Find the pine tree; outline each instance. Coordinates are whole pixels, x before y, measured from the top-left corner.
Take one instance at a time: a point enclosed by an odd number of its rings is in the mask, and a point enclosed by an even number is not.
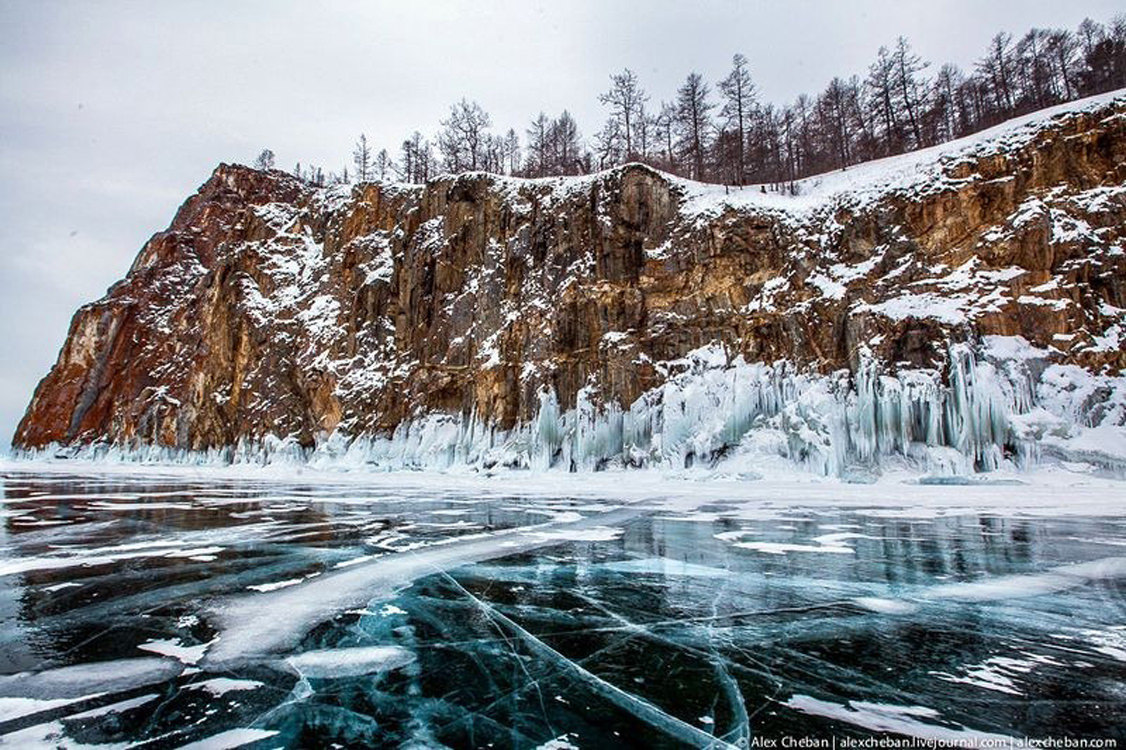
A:
[[[1103,29],[1084,57],[1085,70],[1080,73],[1081,85],[1084,94],[1095,94],[1126,86],[1126,15],[1115,16],[1109,29]]]

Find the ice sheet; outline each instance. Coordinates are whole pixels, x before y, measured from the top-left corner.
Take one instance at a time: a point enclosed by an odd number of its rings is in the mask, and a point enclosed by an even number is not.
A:
[[[1020,738],[976,730],[962,726],[952,727],[927,722],[923,719],[938,718],[936,710],[919,706],[903,706],[857,702],[843,705],[803,695],[797,695],[789,699],[785,705],[797,711],[840,721],[872,731],[885,732],[926,740],[955,744],[960,747],[1007,747],[1020,748],[1030,746]]]
[[[395,646],[369,646],[366,647],[339,648],[306,652],[289,657],[286,662],[302,676],[314,678],[333,678],[375,674],[400,668],[415,661],[415,655],[403,648]]]
[[[536,746],[556,740],[587,748],[620,742],[705,744],[702,733],[731,745],[781,733],[904,731],[1038,736],[1057,728],[1109,731],[1126,720],[1115,696],[1126,649],[1120,588],[1126,569],[1115,553],[1126,540],[1126,518],[1109,485],[1001,487],[698,481],[690,475],[622,482],[621,475],[515,479],[422,474],[399,477],[234,477],[224,472],[177,475],[44,473],[0,474],[6,504],[24,518],[69,524],[0,529],[0,560],[153,553],[98,567],[71,566],[14,573],[0,579],[0,669],[0,707],[22,715],[10,729],[22,742],[123,746],[140,741],[177,745],[219,737],[239,727],[274,732],[265,744]],[[86,494],[189,505],[106,517],[105,510],[68,516]],[[736,545],[756,542],[852,552],[768,554]],[[166,556],[168,551],[218,549],[212,561]],[[1080,717],[1062,707],[1098,701],[1102,711]],[[829,703],[784,705],[798,695]],[[134,659],[141,649],[154,649],[167,656]]]

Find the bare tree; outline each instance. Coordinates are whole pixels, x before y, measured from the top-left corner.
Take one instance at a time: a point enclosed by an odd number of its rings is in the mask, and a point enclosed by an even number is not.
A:
[[[442,130],[439,136],[439,146],[447,170],[454,173],[481,168],[488,142],[488,129],[491,125],[491,119],[478,103],[463,100],[452,106],[449,117],[441,122]]]
[[[1076,54],[1079,45],[1075,37],[1068,31],[1064,29],[1050,31],[1048,41],[1048,51],[1054,60],[1055,75],[1058,79],[1058,84],[1065,100],[1072,100],[1076,95],[1075,75],[1074,70],[1076,66]]]
[[[741,185],[745,183],[746,175],[746,147],[747,123],[754,105],[754,88],[749,71],[746,58],[741,54],[735,54],[732,60],[732,70],[724,80],[718,84],[724,99],[721,114],[733,129],[736,136],[735,151],[737,183]]]
[[[822,130],[827,136],[825,144],[834,158],[828,163],[835,167],[841,167],[853,163],[849,124],[849,117],[851,98],[850,84],[839,77],[835,77],[817,101],[817,112],[822,124]]]
[[[598,168],[603,169],[621,163],[624,158],[624,138],[619,129],[619,123],[617,119],[611,118],[606,121],[603,127],[594,137],[594,150],[598,163]]]
[[[1085,18],[1079,25],[1078,30],[1078,37],[1081,48],[1081,55],[1085,58],[1089,57],[1092,53],[1095,47],[1105,37],[1105,28],[1099,23],[1089,18]]]
[[[628,68],[621,73],[611,76],[611,89],[598,97],[599,101],[611,107],[611,118],[616,124],[613,129],[623,141],[625,159],[632,158],[635,152],[635,140],[640,119],[642,119],[644,103],[649,99],[648,95],[641,87],[636,75]]]
[[[266,171],[274,169],[275,161],[275,155],[273,151],[269,149],[263,149],[256,158],[254,164],[254,168],[259,170]]]
[[[990,87],[998,115],[997,119],[1008,115],[1013,108],[1012,81],[1012,62],[1011,35],[1005,32],[999,32],[991,40],[988,53],[978,64],[978,69],[984,76]]]
[[[529,176],[536,177],[541,177],[547,174],[550,155],[549,132],[551,127],[550,119],[541,111],[531,123],[526,131],[527,139],[527,149],[525,169]]]
[[[381,149],[374,159],[373,166],[373,176],[377,177],[381,182],[387,180],[388,175],[394,168],[394,163],[390,155],[386,149]]]
[[[413,137],[404,140],[401,146],[399,165],[399,173],[402,180],[408,183],[415,183],[420,181],[417,178],[416,159],[417,159],[415,143]],[[421,137],[419,133],[415,131],[415,136]]]
[[[916,148],[923,145],[921,125],[921,111],[925,105],[924,84],[917,75],[929,65],[912,51],[906,38],[900,35],[893,55],[895,84],[898,91],[899,102],[907,116]]]
[[[685,82],[678,90],[675,113],[675,119],[680,137],[681,149],[688,157],[692,166],[691,176],[698,180],[704,179],[704,162],[707,134],[710,126],[709,111],[715,106],[708,100],[709,88],[698,73],[693,72],[687,78]]]
[[[372,174],[372,158],[371,151],[365,135],[361,133],[354,147],[353,154],[353,163],[357,181],[361,183],[368,182]]]
[[[634,138],[635,153],[634,158],[647,164],[652,153],[653,141],[656,134],[655,118],[646,109],[643,103],[639,109]]]
[[[403,180],[410,183],[422,183],[430,179],[434,161],[431,146],[417,130],[401,145],[401,157],[398,171]]]
[[[940,68],[933,84],[933,92],[931,98],[930,120],[934,129],[933,141],[940,142],[958,137],[963,131],[962,113],[959,107],[958,90],[964,80],[964,76],[957,66],[947,63]]]
[[[568,175],[577,174],[580,170],[579,160],[581,148],[581,139],[577,123],[568,111],[564,110],[559,117],[551,123],[549,134],[550,152],[551,150],[550,169],[551,174]]]
[[[881,47],[863,83],[855,76],[835,77],[819,95],[801,95],[787,107],[757,102],[747,59],[735,54],[729,74],[719,83],[721,127],[714,127],[709,116],[714,107],[703,79],[694,72],[676,92],[675,102],[647,113],[648,96],[631,69],[611,76],[611,88],[597,98],[610,109],[608,121],[586,144],[568,110],[553,119],[541,112],[528,126],[525,146],[512,128],[502,136],[490,134],[491,119],[477,103],[463,99],[452,107],[435,140],[443,167],[451,172],[484,169],[530,176],[579,173],[637,158],[698,179],[720,179],[741,184],[756,181],[794,191],[799,177],[962,136],[1020,112],[1126,86],[1126,16],[1119,16],[1104,25],[1086,18],[1075,31],[1033,28],[1015,44],[1009,33],[997,33],[971,73],[946,64],[928,81],[925,64],[902,37],[891,47]],[[386,179],[390,171],[410,182],[425,182],[440,170],[434,147],[416,131],[404,141],[397,162],[384,150],[374,157],[362,134],[351,163],[359,180]],[[298,165],[293,174],[317,186],[326,184],[324,169]],[[258,169],[273,169],[275,156],[267,148],[253,162]],[[346,180],[347,169],[327,176],[333,182]]]
[[[504,153],[506,164],[506,170],[508,174],[514,175],[519,171],[521,152],[519,139],[514,129],[510,128],[507,132],[504,138]]]
[[[674,134],[676,123],[676,108],[672,103],[662,102],[660,111],[654,120],[664,154],[664,167],[670,171],[676,171],[677,164],[674,151]]]
[[[896,90],[896,63],[886,47],[879,47],[876,61],[871,64],[865,84],[869,94],[867,109],[871,115],[877,118],[882,124],[882,138],[886,153],[897,151],[901,148],[902,141],[897,108],[895,104]]]

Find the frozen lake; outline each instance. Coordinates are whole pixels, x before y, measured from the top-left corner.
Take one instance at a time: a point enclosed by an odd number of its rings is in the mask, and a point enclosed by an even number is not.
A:
[[[652,484],[627,473],[590,482],[543,480],[532,489],[518,478],[492,483],[414,477],[252,479],[200,474],[63,473],[55,471],[5,471],[0,509],[0,743],[12,746],[275,747],[623,747],[746,746],[754,737],[858,738],[880,733],[958,742],[1051,737],[1126,738],[1126,505],[1117,487],[857,487],[830,484],[758,489],[751,483]]]

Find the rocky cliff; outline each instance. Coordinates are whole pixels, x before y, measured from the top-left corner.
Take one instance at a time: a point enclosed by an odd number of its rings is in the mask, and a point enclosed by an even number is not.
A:
[[[39,386],[15,437],[16,448],[111,450],[172,457],[205,453],[225,461],[285,452],[298,457],[360,455],[371,462],[594,467],[617,463],[684,465],[752,450],[806,462],[830,474],[896,457],[970,470],[1042,459],[1045,445],[1061,456],[1112,459],[1123,436],[1126,312],[1126,98],[1119,94],[1074,103],[941,147],[802,181],[786,191],[702,186],[633,165],[585,177],[523,180],[472,173],[415,186],[377,183],[317,189],[286,174],[223,164],[140,253],[124,280],[76,314],[58,361]]]

